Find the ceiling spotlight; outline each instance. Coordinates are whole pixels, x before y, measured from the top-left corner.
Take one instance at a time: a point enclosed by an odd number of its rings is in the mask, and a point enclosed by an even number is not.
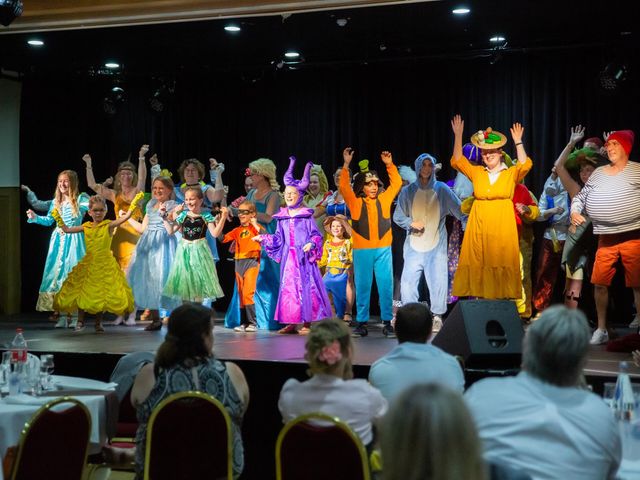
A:
[[[45,45],[43,44],[45,43],[41,40],[35,39],[30,39],[32,40],[28,40],[27,42],[29,45],[37,47]]]
[[[466,7],[460,7],[452,10],[452,13],[456,15],[465,15],[469,13],[470,13],[470,9]]]
[[[385,51],[387,48],[387,46],[383,43],[379,45],[379,50],[381,51]]]
[[[242,31],[241,30],[241,28],[237,25],[233,24],[229,24],[224,27],[224,30],[228,32],[234,33]]]
[[[489,39],[491,43],[496,43],[505,41],[506,39],[505,37],[500,35],[495,35],[497,36],[494,36]]]
[[[339,18],[336,20],[336,24],[341,27],[343,27],[347,25],[348,21],[348,19],[346,18]]]
[[[114,86],[111,90],[113,92],[119,94],[123,94],[124,92],[123,88],[122,88],[118,86]]]
[[[300,53],[295,51],[288,51],[283,55],[287,58],[291,59],[300,57]]]
[[[118,63],[112,62],[107,62],[103,65],[107,68],[110,69],[116,69],[120,68],[120,65]]]
[[[599,74],[599,82],[602,89],[609,92],[616,91],[627,78],[628,68],[626,64],[622,62],[615,61],[608,64]]]
[[[23,2],[20,0],[0,0],[0,24],[5,26],[9,26],[15,18],[19,17],[23,12]]]

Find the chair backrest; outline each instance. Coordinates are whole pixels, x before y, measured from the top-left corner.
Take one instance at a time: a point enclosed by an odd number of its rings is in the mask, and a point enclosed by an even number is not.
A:
[[[148,421],[146,446],[144,480],[214,479],[225,478],[232,480],[233,476],[232,465],[232,431],[231,418],[223,405],[210,394],[193,391],[175,393],[166,398],[155,407]]]
[[[86,461],[91,430],[91,417],[86,407],[78,400],[68,397],[62,397],[46,404],[37,411],[25,426],[22,432],[10,479],[15,480],[48,479],[81,480]],[[63,404],[71,404],[69,408],[62,409]]]
[[[329,478],[333,480],[370,480],[370,474],[367,453],[360,439],[346,423],[337,418],[321,413],[312,413],[299,416],[285,424],[278,437],[276,445],[276,480],[283,480],[319,480]]]

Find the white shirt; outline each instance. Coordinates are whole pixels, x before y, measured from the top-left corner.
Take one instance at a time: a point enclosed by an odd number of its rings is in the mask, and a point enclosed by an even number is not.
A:
[[[600,397],[588,391],[576,388],[555,386],[541,381],[522,371],[517,377],[501,378],[487,378],[476,383],[465,393],[465,400],[475,420],[483,444],[485,460],[500,461],[511,467],[529,474],[535,480],[601,480],[614,478],[621,460],[621,443],[616,423],[611,410]]]
[[[398,345],[392,350],[373,364],[370,369],[369,380],[373,386],[379,389],[383,396],[390,402],[400,393],[410,386],[421,383],[438,383],[461,393],[464,391],[465,380],[460,364],[454,357],[434,345],[410,342],[405,342]]]
[[[499,168],[498,168],[492,172],[485,166],[485,170],[487,171],[489,178],[490,184],[492,185],[496,182],[499,177],[501,172],[508,169],[509,168],[505,163],[501,163]]]
[[[319,412],[337,417],[348,424],[360,438],[365,446],[371,443],[373,439],[372,428],[372,421],[383,416],[387,410],[387,402],[378,390],[370,385],[366,380],[360,379],[344,380],[333,375],[317,374],[305,382],[301,382],[295,379],[288,379],[281,391],[278,406],[285,423],[303,414]]]
[[[552,240],[551,230],[555,231],[557,240],[562,241],[566,241],[567,232],[570,222],[569,199],[568,194],[558,177],[549,176],[546,181],[538,203],[539,211],[538,221],[547,221],[544,216],[547,210],[551,208],[548,201],[548,197],[553,198],[553,206],[563,208],[563,214],[553,214],[550,221],[544,232],[544,239]]]

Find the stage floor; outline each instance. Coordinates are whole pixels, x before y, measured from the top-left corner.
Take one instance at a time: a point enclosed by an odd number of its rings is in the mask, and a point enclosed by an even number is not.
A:
[[[155,351],[164,338],[166,327],[159,331],[153,332],[144,332],[144,326],[148,323],[140,322],[134,327],[120,326],[106,326],[106,334],[95,334],[93,330],[93,320],[89,317],[86,328],[81,333],[66,329],[55,329],[45,314],[35,312],[0,317],[0,348],[7,348],[13,338],[17,326],[24,329],[30,352],[94,353],[120,355],[137,351]],[[305,337],[297,335],[279,335],[275,332],[263,331],[241,334],[223,327],[222,318],[217,318],[214,330],[216,357],[226,360],[272,362],[282,362],[304,364],[304,351]],[[369,323],[369,335],[364,338],[354,338],[354,365],[367,367],[394,347],[398,341],[382,336],[382,323],[375,319]],[[626,359],[631,363],[631,375],[640,379],[640,368],[633,365],[629,354],[607,352],[603,346],[591,346],[585,372],[585,376],[608,377],[616,377],[619,362]],[[619,334],[627,334],[622,329]]]

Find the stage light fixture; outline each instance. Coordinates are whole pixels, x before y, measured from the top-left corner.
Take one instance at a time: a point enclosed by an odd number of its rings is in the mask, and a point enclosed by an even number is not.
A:
[[[295,51],[287,51],[284,55],[286,58],[291,59],[297,58],[300,57],[300,53]]]
[[[239,32],[241,31],[241,27],[237,25],[233,24],[229,24],[224,27],[224,30],[228,32],[235,33]]]
[[[628,68],[624,62],[614,61],[606,65],[599,75],[599,80],[600,86],[604,91],[611,92],[617,91],[627,78]]]
[[[0,23],[5,26],[9,26],[13,21],[23,13],[23,2],[20,0],[0,0]]]
[[[39,47],[44,45],[44,43],[42,40],[36,39],[31,39],[27,41],[28,44],[35,47]]]
[[[466,15],[466,14],[470,13],[470,9],[466,7],[459,7],[452,10],[452,13],[456,15]]]
[[[118,63],[109,61],[111,62],[105,62],[104,66],[109,69],[116,69],[120,68],[120,65]]]
[[[488,39],[491,41],[489,42],[496,43],[503,42],[507,39],[503,36],[501,35],[496,35]]]

